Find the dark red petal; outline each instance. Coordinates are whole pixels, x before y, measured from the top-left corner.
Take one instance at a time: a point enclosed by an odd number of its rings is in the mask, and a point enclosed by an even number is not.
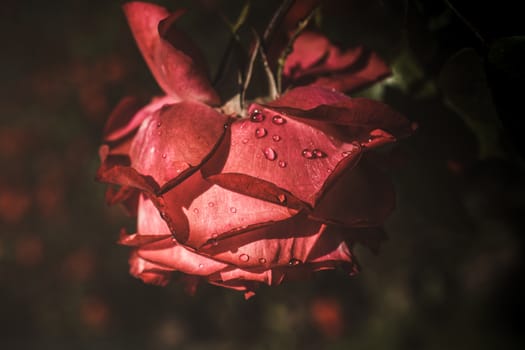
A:
[[[120,239],[119,239],[118,243],[127,246],[136,247],[146,245],[154,242],[161,241],[165,241],[166,238],[172,238],[171,234],[140,234],[136,233],[129,235],[121,235]]]
[[[364,54],[364,48],[360,46],[355,47],[342,51],[338,48],[334,46],[331,46],[325,61],[318,65],[311,68],[304,72],[304,76],[320,76],[324,74],[332,74],[337,77],[339,74],[343,74],[343,71],[348,70],[358,70],[358,68],[353,65],[358,63]],[[348,90],[339,90],[343,92]]]
[[[311,217],[328,223],[340,225],[348,227],[362,227],[379,226],[383,225],[386,219],[391,213],[395,206],[395,195],[392,183],[387,176],[377,169],[363,161],[357,166],[343,174],[327,192],[319,204],[311,214]]]
[[[159,188],[158,184],[151,177],[142,175],[132,168],[127,166],[116,165],[111,167],[102,165],[98,170],[96,178],[97,181],[128,187],[135,188],[147,193],[153,194],[157,192]]]
[[[336,73],[328,76],[321,76],[313,81],[312,85],[321,86],[327,88],[332,88],[341,91],[349,92],[364,88],[371,84],[381,80],[391,74],[389,67],[384,62],[376,53],[371,52],[365,62],[363,66],[358,69],[352,69],[348,71]]]
[[[294,42],[291,52],[286,59],[283,71],[284,76],[288,78],[295,79],[305,75],[306,72],[309,68],[318,64],[325,59],[329,52],[330,44],[329,40],[326,37],[314,32],[304,32]]]
[[[196,169],[214,149],[224,133],[227,117],[217,112],[207,105],[198,102],[185,101],[167,106],[156,113],[145,119],[135,137],[130,150],[131,165],[141,174],[152,176],[158,183],[163,184],[179,177],[186,171]]]
[[[171,18],[169,12],[164,8],[157,5],[143,2],[130,2],[123,6],[129,24],[139,48],[159,85],[169,95],[176,96],[188,100],[198,100],[206,103],[215,104],[219,103],[219,98],[210,83],[202,66],[195,62],[192,55],[199,50],[180,32],[171,25],[178,14]],[[168,19],[165,25],[161,26],[163,32],[168,40],[164,39],[159,32],[159,26],[164,19]]]
[[[343,235],[347,244],[353,245],[354,243],[358,243],[362,244],[370,249],[373,253],[377,254],[381,245],[388,237],[386,233],[383,228],[379,227],[364,227],[362,228],[340,229],[341,234]]]
[[[236,183],[237,177],[231,177],[231,188],[225,179],[228,174],[241,174],[270,183],[291,194],[296,198],[311,206],[315,205],[325,189],[338,175],[342,169],[351,166],[359,159],[360,153],[359,145],[343,142],[310,125],[266,107],[254,104],[249,109],[249,113],[260,116],[265,119],[258,122],[246,120],[236,122],[231,125],[231,138],[229,152],[224,162],[215,162],[213,158],[203,169],[209,180],[214,181],[211,175],[221,174],[222,180],[221,185],[252,196],[263,197],[253,193],[253,189],[264,188],[255,185],[244,188],[239,188]],[[317,156],[310,156],[304,153],[316,151]]]
[[[270,104],[275,110],[309,120],[309,121],[326,122],[338,125],[345,126],[346,134],[361,141],[365,138],[377,139],[367,147],[377,146],[383,143],[395,141],[395,138],[403,137],[412,134],[411,125],[407,119],[384,103],[366,98],[351,98],[337,92],[320,87],[309,86],[301,87],[291,90],[279,99]]]

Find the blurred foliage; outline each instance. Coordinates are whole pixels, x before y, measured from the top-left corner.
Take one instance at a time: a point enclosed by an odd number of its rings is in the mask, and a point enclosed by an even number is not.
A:
[[[133,232],[133,222],[118,209],[103,205],[104,186],[92,181],[98,164],[97,151],[105,118],[121,97],[131,94],[146,98],[159,92],[138,52],[120,10],[121,1],[85,1],[21,2],[6,0],[1,9],[0,38],[4,48],[0,60],[0,169],[0,348],[5,349],[282,349],[491,349],[497,347],[521,349],[524,337],[519,321],[524,312],[524,246],[525,188],[523,162],[521,95],[524,78],[524,40],[521,15],[513,1],[484,2],[412,0],[326,1],[317,20],[330,38],[344,46],[365,44],[393,64],[393,76],[359,94],[384,100],[420,126],[416,134],[385,154],[378,154],[377,161],[392,175],[398,194],[398,207],[386,226],[390,238],[376,257],[361,247],[354,247],[362,266],[362,274],[350,279],[340,271],[319,273],[311,280],[263,289],[253,298],[245,302],[241,294],[211,286],[200,286],[195,296],[188,296],[176,281],[165,288],[151,287],[127,275],[127,250],[115,244],[121,226]],[[190,9],[180,22],[208,56],[212,73],[216,71],[230,33],[221,16],[234,22],[245,1],[161,1],[171,7],[181,4]],[[253,0],[248,22],[260,31],[278,2]]]

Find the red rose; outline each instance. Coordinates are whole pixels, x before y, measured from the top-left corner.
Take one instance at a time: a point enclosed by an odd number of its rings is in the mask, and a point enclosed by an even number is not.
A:
[[[199,280],[243,291],[249,296],[259,284],[277,285],[284,280],[303,276],[315,271],[340,267],[352,274],[357,271],[350,247],[355,241],[374,246],[382,237],[380,227],[394,206],[394,196],[390,180],[366,161],[366,152],[410,132],[409,122],[382,103],[360,98],[352,99],[336,91],[314,86],[292,89],[276,100],[263,104],[251,103],[246,118],[233,118],[209,106],[219,102],[204,73],[191,73],[196,66],[192,55],[181,54],[179,40],[166,41],[162,33],[176,33],[171,16],[158,6],[142,3],[129,3],[125,8],[134,35],[156,78],[167,95],[139,110],[131,99],[125,99],[115,110],[106,127],[105,142],[100,151],[102,163],[97,175],[99,180],[112,184],[107,193],[108,203],[122,202],[131,214],[137,214],[137,233],[121,235],[120,243],[134,248],[130,260],[132,274],[146,282],[165,285],[174,271],[178,272],[192,290]],[[168,75],[162,67],[171,67]]]

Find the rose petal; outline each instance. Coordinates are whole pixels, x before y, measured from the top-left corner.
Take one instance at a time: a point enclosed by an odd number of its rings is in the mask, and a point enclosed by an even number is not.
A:
[[[145,118],[149,116],[165,105],[173,104],[181,100],[170,96],[154,97],[151,102],[141,109],[138,99],[130,97],[123,98],[112,112],[104,128],[103,134],[104,136],[104,141],[109,142],[118,140],[128,135],[137,129]]]
[[[341,92],[316,86],[305,86],[303,87],[298,87],[291,89],[277,99],[269,103],[270,106],[275,107],[285,107],[304,110],[309,110],[322,105],[331,105],[344,102],[350,100],[350,98]]]
[[[308,32],[303,32],[295,41],[292,48],[292,52],[287,56],[283,70],[283,75],[290,79],[296,79],[304,75],[306,70],[311,67],[318,64],[327,57],[330,45],[330,43],[326,37],[310,31]]]
[[[130,268],[130,274],[136,278],[140,278],[143,282],[155,285],[161,286],[165,286],[169,281],[171,273],[171,270],[159,265],[150,262],[143,259],[134,252],[131,255],[129,260]]]
[[[364,48],[360,46],[355,47],[342,51],[338,48],[332,45],[329,49],[326,59],[315,66],[311,67],[302,74],[306,77],[311,76],[320,76],[326,74],[332,74],[333,76],[337,76],[345,71],[352,70],[350,71],[358,70],[354,65],[358,64],[362,58],[364,53]],[[346,89],[338,91],[347,91]]]
[[[212,87],[202,66],[198,64],[201,60],[193,57],[201,56],[194,54],[199,51],[184,34],[174,28],[173,22],[181,14],[177,13],[170,18],[170,13],[164,8],[153,4],[141,2],[131,2],[122,6],[138,46],[157,82],[168,95],[176,96],[186,100],[198,100],[206,103],[215,104],[219,103],[219,98]],[[163,38],[159,32],[159,26],[164,19],[169,19],[161,27]]]
[[[222,181],[220,185],[254,197],[261,196],[256,192],[261,186],[247,186],[243,189],[236,185],[236,174],[241,174],[253,178],[254,182],[262,180],[284,190],[300,200],[314,207],[322,193],[344,168],[352,166],[359,159],[360,149],[358,145],[342,142],[315,127],[301,122],[294,118],[280,114],[270,108],[254,104],[249,107],[249,113],[262,119],[259,123],[246,120],[236,122],[231,125],[231,137],[229,151],[225,160],[217,161],[213,158],[201,170],[210,181],[215,181],[211,175],[221,174]],[[231,176],[231,187],[226,179]],[[218,157],[225,154],[218,152]],[[315,151],[316,155],[311,154]]]
[[[340,91],[349,92],[364,88],[390,75],[391,73],[390,68],[376,53],[372,52],[366,57],[364,57],[364,62],[360,68],[353,68],[346,72],[341,72],[328,76],[323,76],[319,77],[312,82],[312,85],[335,89]]]
[[[277,266],[286,266],[306,262],[313,248],[326,230],[326,226],[320,223],[306,219],[303,215],[299,215],[288,220],[279,222],[272,225],[256,229],[237,237],[218,237],[215,245],[207,246],[202,251],[220,261],[244,268],[269,268]]]
[[[173,233],[179,242],[194,248],[199,248],[210,241],[225,236],[237,236],[256,227],[268,225],[289,218],[297,213],[298,211],[232,191],[210,183],[204,180],[198,171],[190,177],[171,190],[164,194],[165,211],[166,217],[171,218],[171,223],[173,227]]]
[[[324,35],[310,31],[302,33],[294,42],[292,53],[287,58],[283,72],[284,76],[290,79],[296,80],[306,77],[320,75],[332,72],[336,72],[347,69],[356,63],[363,53],[363,47],[357,47],[343,51],[331,44],[329,40]]]
[[[345,241],[349,244],[359,243],[369,248],[373,253],[378,254],[381,243],[388,238],[387,235],[382,227],[365,227],[361,228],[341,229],[341,234],[345,237]]]
[[[387,176],[364,161],[361,161],[359,165],[344,173],[327,192],[310,216],[327,223],[340,225],[348,227],[366,227],[383,225],[386,219],[391,213],[395,206],[395,195],[392,183]]]
[[[143,176],[131,167],[119,165],[111,166],[107,166],[103,163],[97,172],[96,180],[102,182],[134,188],[150,194],[156,193],[160,188],[153,178],[149,176]]]
[[[170,238],[160,241],[152,243],[144,245],[137,249],[137,253],[141,258],[161,266],[192,275],[205,276],[212,274],[227,267],[228,265],[190,250],[182,245],[178,244]]]
[[[309,238],[309,248],[300,252],[296,251],[296,256],[304,256],[303,260],[293,258],[285,263],[269,268],[268,264],[252,267],[245,267],[241,268],[229,267],[208,277],[212,280],[223,282],[232,282],[236,281],[240,283],[247,281],[267,284],[268,285],[278,285],[286,278],[297,278],[305,274],[309,274],[313,271],[317,271],[335,268],[344,265],[348,268],[355,264],[352,255],[345,242],[340,240],[341,235],[336,234],[332,235],[333,231],[328,235],[324,229],[318,236]],[[292,244],[292,248],[296,244],[301,245],[301,240],[297,239]],[[280,246],[283,252],[288,252],[286,244]]]
[[[184,101],[179,103],[166,106],[156,113],[145,119],[135,137],[130,150],[130,156],[132,165],[139,173],[151,176],[160,184],[165,184],[183,175],[185,171],[194,171],[206,158],[212,151],[220,140],[225,131],[224,127],[228,118],[208,106],[198,102]]]
[[[411,125],[407,119],[384,103],[366,98],[350,98],[341,93],[320,87],[310,86],[296,88],[290,91],[277,100],[272,102],[271,106],[277,111],[290,114],[314,122],[322,121],[346,127],[346,135],[359,139],[368,138],[374,130],[382,129],[387,131],[389,135],[376,132],[377,139],[384,137],[391,142],[397,138],[406,136],[412,133]]]

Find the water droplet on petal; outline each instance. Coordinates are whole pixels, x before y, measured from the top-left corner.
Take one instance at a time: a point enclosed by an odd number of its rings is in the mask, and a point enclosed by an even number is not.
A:
[[[326,154],[320,150],[319,149],[316,149],[312,150],[312,152],[315,156],[317,158],[322,158],[326,157]]]
[[[259,263],[264,264],[265,264],[267,260],[264,258],[260,258],[259,261]]]
[[[208,205],[210,207],[212,207],[216,204],[213,202],[209,202]]]
[[[202,263],[198,265],[199,268],[203,268],[204,266]]]
[[[243,144],[247,144],[248,143],[248,139],[243,139],[242,142]]]
[[[347,157],[351,155],[352,155],[353,151],[354,150],[347,150],[349,151],[344,151],[340,154],[344,157]]]
[[[298,259],[294,258],[290,259],[290,260],[288,264],[291,266],[296,266],[302,263],[302,261]]]
[[[250,120],[253,122],[260,122],[264,121],[265,117],[261,110],[257,110],[259,109],[254,109],[250,114]]]
[[[246,254],[241,254],[239,257],[239,259],[243,262],[248,262],[249,260],[249,256]]]
[[[158,123],[157,121],[157,127],[161,127],[162,123],[160,120]]]
[[[287,121],[282,116],[278,115],[274,115],[272,118],[272,122],[277,125],[282,125]]]
[[[308,149],[303,149],[302,154],[303,157],[307,159],[312,159],[316,156],[315,155],[312,150]]]
[[[263,148],[263,153],[266,158],[267,159],[272,161],[276,159],[277,157],[276,151],[269,147],[268,147],[264,149]]]
[[[272,137],[273,141],[278,142],[282,139],[281,138],[279,135],[273,135]]]
[[[258,138],[262,138],[266,136],[267,135],[267,131],[266,129],[261,127],[262,128],[257,128],[255,131],[255,136]]]
[[[330,168],[328,168],[327,171],[327,173],[332,173],[333,170]]]
[[[281,159],[278,163],[279,167],[284,168],[287,166],[287,162],[282,160]]]
[[[287,200],[287,199],[286,195],[282,194],[279,194],[277,197],[280,203],[285,204]]]
[[[163,155],[162,153],[162,158],[165,159],[167,158],[167,154],[165,152]]]
[[[197,214],[199,213],[199,209],[198,208],[194,208],[193,211],[196,215]]]
[[[234,207],[231,207],[230,210],[231,213],[236,213],[237,211],[238,210]]]
[[[217,239],[213,238],[211,239],[209,239],[207,243],[210,244],[215,247],[219,245],[217,244],[219,244]]]

